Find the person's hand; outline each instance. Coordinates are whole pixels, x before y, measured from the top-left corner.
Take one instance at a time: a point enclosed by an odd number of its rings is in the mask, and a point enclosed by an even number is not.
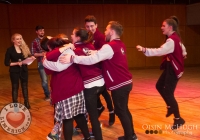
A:
[[[139,45],[136,46],[136,47],[138,51],[142,51],[144,54],[146,52],[146,48],[143,47]]]
[[[43,52],[42,51],[41,56],[43,56],[47,53],[45,52]]]
[[[63,55],[59,58],[59,62],[62,63],[71,63],[70,59],[71,61],[71,55],[69,54],[65,54]]]
[[[20,67],[22,66],[22,61],[18,61],[20,62],[17,62]]]
[[[87,55],[91,55],[97,53],[97,50],[89,50],[87,54]]]
[[[33,56],[29,57],[34,60],[37,59]],[[46,53],[44,56],[46,57]]]
[[[136,47],[138,51],[142,51],[142,49],[143,47],[139,45],[136,46]]]

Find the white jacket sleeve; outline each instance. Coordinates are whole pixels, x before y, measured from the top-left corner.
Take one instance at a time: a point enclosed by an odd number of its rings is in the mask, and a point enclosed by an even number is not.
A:
[[[147,56],[160,56],[168,54],[173,52],[174,50],[174,41],[173,40],[169,38],[170,39],[167,39],[165,43],[159,48],[146,48],[146,52],[144,54]]]
[[[79,64],[90,65],[95,64],[99,62],[107,59],[111,59],[113,57],[114,53],[114,52],[111,47],[110,45],[107,44],[103,45],[101,49],[97,51],[98,52],[88,56],[79,56],[75,55],[73,59],[73,62]]]
[[[43,64],[44,67],[50,70],[59,72],[64,70],[68,68],[68,67],[72,65],[72,63],[64,64],[59,62],[59,58],[58,58],[57,62],[48,61],[47,59],[44,59]],[[64,51],[59,57],[63,55],[65,54],[69,54],[74,55],[76,54],[70,49],[68,49]]]

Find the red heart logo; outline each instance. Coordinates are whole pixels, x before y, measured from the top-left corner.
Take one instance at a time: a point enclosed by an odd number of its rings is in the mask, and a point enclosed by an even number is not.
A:
[[[16,128],[21,125],[24,121],[25,120],[25,116],[24,113],[20,112],[9,112],[8,114],[7,112],[6,118],[9,124],[15,128]]]

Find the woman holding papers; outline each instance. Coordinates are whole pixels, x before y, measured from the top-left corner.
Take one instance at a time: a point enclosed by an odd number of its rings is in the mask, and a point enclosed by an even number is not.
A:
[[[10,71],[10,78],[12,86],[12,97],[13,103],[18,103],[18,97],[19,81],[20,79],[22,91],[24,99],[24,104],[26,107],[26,108],[30,109],[30,107],[28,97],[28,70],[26,62],[24,65],[23,60],[24,60],[30,56],[31,56],[30,59],[31,57],[34,61],[35,57],[32,56],[31,55],[30,51],[27,45],[24,41],[21,34],[16,33],[12,35],[11,40],[13,43],[13,45],[7,49],[5,56],[4,62],[5,66],[10,66],[9,73]]]

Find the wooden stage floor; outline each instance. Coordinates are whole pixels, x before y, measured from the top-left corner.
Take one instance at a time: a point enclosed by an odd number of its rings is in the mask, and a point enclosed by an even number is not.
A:
[[[200,140],[200,118],[199,120],[200,112],[200,67],[187,67],[183,76],[180,80],[177,86],[175,93],[176,98],[179,104],[181,116],[185,119],[186,123],[182,128],[177,131],[172,131],[169,127],[173,122],[173,115],[167,118],[165,117],[166,111],[166,106],[163,100],[154,87],[157,80],[161,73],[161,71],[157,69],[153,69],[131,70],[133,77],[133,88],[130,94],[129,103],[129,107],[133,118],[135,131],[139,140]],[[40,78],[36,69],[29,71],[29,98],[31,106],[30,112],[31,112],[32,119],[30,127],[23,134],[13,135],[6,132],[0,127],[0,140],[46,140],[46,137],[51,130],[53,126],[53,107],[46,101],[44,101],[44,95],[41,86]],[[117,140],[117,137],[123,135],[123,130],[117,116],[115,124],[111,127],[108,126],[108,110],[106,109],[102,114],[100,118],[102,125],[102,131],[104,140]],[[7,104],[11,102],[11,87],[9,77],[9,75],[0,76],[0,110]],[[19,101],[23,104],[23,99],[21,89],[19,91]],[[75,136],[74,135],[73,140],[81,140],[82,134]],[[106,104],[103,98],[101,98],[102,102],[106,107]],[[147,132],[155,132],[152,134],[147,134]],[[155,134],[156,130],[161,133]]]

